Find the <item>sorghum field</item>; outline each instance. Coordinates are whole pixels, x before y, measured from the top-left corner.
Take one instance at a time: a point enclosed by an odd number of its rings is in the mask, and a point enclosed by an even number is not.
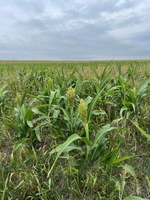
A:
[[[150,199],[150,61],[138,61],[68,62],[27,62],[1,61],[0,64],[0,199],[3,200],[117,200],[146,200]]]

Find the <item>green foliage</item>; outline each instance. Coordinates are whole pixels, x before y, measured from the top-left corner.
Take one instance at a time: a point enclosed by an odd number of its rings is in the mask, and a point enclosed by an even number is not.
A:
[[[58,159],[63,152],[68,153],[68,152],[73,150],[76,149],[80,149],[78,148],[74,145],[72,145],[73,142],[81,138],[82,137],[80,137],[76,134],[72,134],[64,143],[60,145],[56,148],[50,152],[50,156],[51,155],[56,152],[57,152],[57,155],[52,166],[51,167],[48,173],[48,177],[49,177]]]
[[[54,199],[88,199],[92,200],[96,199],[107,200],[145,200],[150,198],[150,173],[149,145],[150,138],[149,134],[150,114],[149,110],[150,88],[149,61],[136,61],[96,62],[59,62],[47,63],[49,62],[33,63],[12,63],[0,64],[1,73],[0,104],[0,199],[41,199],[45,200]]]

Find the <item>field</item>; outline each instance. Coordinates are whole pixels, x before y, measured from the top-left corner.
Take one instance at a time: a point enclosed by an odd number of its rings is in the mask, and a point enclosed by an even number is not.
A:
[[[143,200],[150,199],[150,61],[85,61],[79,62],[65,61],[56,62],[40,61],[36,62],[30,61],[23,62],[11,61],[0,61],[0,200],[59,200]]]

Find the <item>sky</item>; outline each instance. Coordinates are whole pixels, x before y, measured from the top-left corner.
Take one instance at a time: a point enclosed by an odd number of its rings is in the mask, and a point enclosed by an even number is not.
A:
[[[0,0],[0,60],[100,60],[131,59],[150,59],[150,0]]]

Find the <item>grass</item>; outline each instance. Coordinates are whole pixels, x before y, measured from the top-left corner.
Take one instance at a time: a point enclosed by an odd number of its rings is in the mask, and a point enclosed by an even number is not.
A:
[[[70,199],[70,200],[87,199],[93,200],[97,199],[106,200],[135,200],[150,199],[150,152],[149,154],[150,143],[150,61],[92,61],[74,62],[70,61],[66,62],[54,62],[42,61],[36,62],[30,61],[26,62],[16,61],[1,61],[0,64],[0,174],[0,196],[2,200],[13,199],[42,199],[46,200],[53,199],[63,200]]]

